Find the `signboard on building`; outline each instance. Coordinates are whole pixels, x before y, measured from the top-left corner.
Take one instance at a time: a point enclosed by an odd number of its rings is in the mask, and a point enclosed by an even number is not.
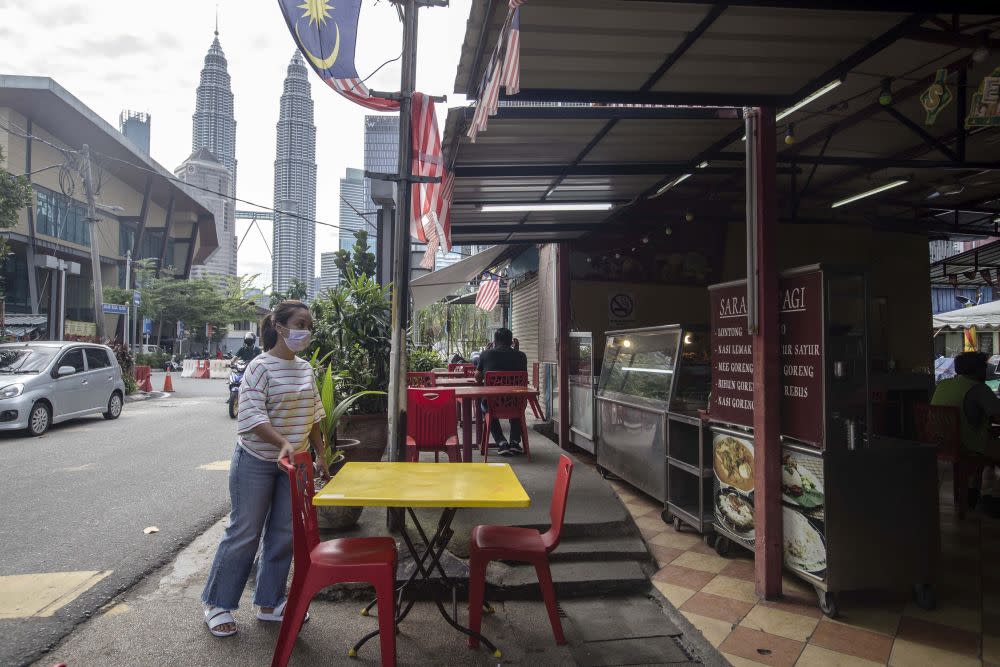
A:
[[[136,290],[133,293],[133,306],[137,307],[141,306],[141,295],[140,291]]]
[[[712,380],[710,412],[713,420],[744,426],[753,426],[753,370],[751,337],[748,327],[745,282],[710,287]]]
[[[65,325],[64,334],[67,336],[74,336],[89,337],[96,336],[96,324],[93,322],[86,322],[70,320],[66,320]]]
[[[781,435],[821,447],[824,434],[823,411],[824,400],[823,337],[823,278],[819,271],[785,276],[779,281],[781,392]],[[747,326],[746,285],[741,282],[710,287],[711,326],[712,382],[710,413],[713,421],[753,427],[753,361],[751,336]]]
[[[780,281],[780,352],[782,387],[781,410],[781,434],[817,446],[822,446],[824,429],[823,410],[824,373],[823,360],[823,275],[817,271],[784,277]]]
[[[106,314],[125,315],[128,311],[128,306],[119,304],[109,304],[105,303],[102,308],[104,313]]]

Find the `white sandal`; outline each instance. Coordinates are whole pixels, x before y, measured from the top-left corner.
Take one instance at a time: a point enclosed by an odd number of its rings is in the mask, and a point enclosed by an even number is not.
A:
[[[269,613],[264,612],[258,607],[256,614],[256,618],[261,621],[270,622],[282,622],[285,609],[288,600],[286,599],[273,609],[273,611]],[[308,622],[310,617],[308,612],[308,610],[302,623]]]
[[[204,619],[211,634],[217,637],[228,637],[237,634],[237,630],[225,631],[220,631],[215,629],[226,624],[231,624],[235,626],[236,623],[231,611],[220,607],[211,607],[203,610]]]

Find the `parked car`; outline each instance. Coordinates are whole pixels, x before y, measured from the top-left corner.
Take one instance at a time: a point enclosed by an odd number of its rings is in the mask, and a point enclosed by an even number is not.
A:
[[[125,390],[121,369],[113,352],[108,346],[70,342],[32,342],[0,345],[0,430],[27,429],[30,435],[39,436],[46,432],[51,424],[92,414],[102,414],[108,420],[117,419],[122,412]]]
[[[133,352],[136,354],[159,354],[163,352],[160,346],[156,345],[144,344],[133,344]]]

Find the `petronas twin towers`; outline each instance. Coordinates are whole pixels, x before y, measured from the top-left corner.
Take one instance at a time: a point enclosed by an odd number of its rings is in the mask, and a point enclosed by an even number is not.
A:
[[[308,72],[301,56],[297,50],[288,66],[280,102],[274,169],[274,217],[272,251],[272,289],[285,293],[295,278],[303,282],[312,298],[315,267],[316,164],[315,159],[316,133]],[[227,63],[216,31],[214,40],[206,56],[197,93],[192,136],[192,156],[177,169],[178,177],[204,188],[213,183],[221,188],[206,188],[220,192],[214,209],[220,249],[201,267],[195,267],[193,275],[226,274],[235,275],[237,269],[235,225],[236,161],[235,154],[236,126],[233,97]],[[219,172],[223,166],[229,179],[221,178]],[[202,183],[214,171],[214,179]],[[215,197],[203,191],[207,199]]]

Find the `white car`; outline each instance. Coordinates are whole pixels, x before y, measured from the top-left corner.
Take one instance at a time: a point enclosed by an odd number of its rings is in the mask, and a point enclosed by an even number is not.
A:
[[[35,342],[31,343],[0,344],[0,430],[26,429],[32,436],[41,436],[54,423],[94,414],[102,414],[108,420],[118,419],[123,409],[125,390],[121,369],[112,350],[104,345],[69,342]]]

